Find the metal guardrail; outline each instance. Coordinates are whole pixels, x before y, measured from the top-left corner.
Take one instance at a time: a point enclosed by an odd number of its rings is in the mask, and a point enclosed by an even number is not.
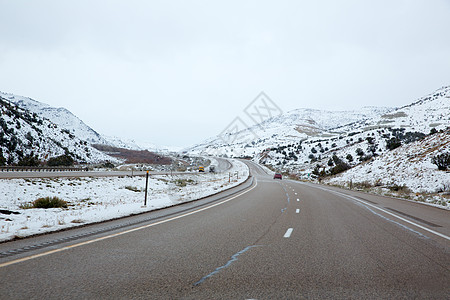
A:
[[[88,171],[88,167],[38,167],[16,166],[0,166],[0,172],[50,172],[79,171]]]

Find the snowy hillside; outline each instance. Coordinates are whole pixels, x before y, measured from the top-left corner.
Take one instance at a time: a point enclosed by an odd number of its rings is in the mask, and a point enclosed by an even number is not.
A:
[[[308,139],[312,137],[326,138],[335,136],[343,131],[335,129],[340,126],[373,118],[390,112],[392,108],[365,107],[359,110],[347,111],[328,111],[309,109],[297,109],[269,119],[259,124],[237,132],[225,132],[218,136],[205,141],[202,143],[183,150],[192,154],[202,154],[231,157],[242,157],[247,156],[254,157],[269,148],[286,145]]]
[[[46,161],[47,159],[63,155],[68,155],[78,162],[98,163],[99,162],[109,161],[116,162],[118,160],[104,154],[90,146],[86,141],[81,140],[66,129],[61,127],[47,119],[40,117],[37,113],[33,113],[20,107],[6,99],[0,96],[0,164],[38,165],[42,161]]]
[[[68,130],[75,136],[92,144],[102,144],[106,142],[101,135],[91,128],[65,108],[56,108],[29,98],[6,93],[0,92],[0,96],[5,99],[6,99],[20,107],[35,113],[44,118],[46,118],[56,124],[60,127]]]
[[[384,155],[357,166],[328,180],[329,183],[333,183],[347,184],[351,180],[353,184],[367,183],[373,186],[401,186],[405,185],[414,192],[425,193],[433,193],[443,190],[446,184],[450,189],[450,172],[438,170],[438,166],[432,163],[432,158],[443,153],[450,153],[450,130],[446,130],[448,131],[432,134],[421,140],[403,146],[388,152]]]
[[[416,131],[424,133],[428,133],[433,127],[437,130],[444,129],[449,126],[450,120],[449,114],[450,108],[450,87],[442,87],[433,93],[423,97],[411,104],[398,109],[390,113],[386,113],[365,122],[364,123],[360,122],[339,128],[339,130],[346,131],[352,130],[356,128],[366,131],[376,128],[405,128],[406,131]]]
[[[314,171],[323,175],[332,171],[339,165],[344,166],[341,162],[350,167],[369,160],[373,157],[377,157],[403,145],[423,139],[432,129],[436,131],[443,130],[450,126],[450,87],[444,87],[432,94],[422,98],[412,104],[371,119],[358,122],[332,129],[337,134],[328,136],[312,136],[304,140],[286,145],[281,145],[262,152],[256,158],[261,162],[287,172],[303,175],[310,174]]]
[[[270,148],[263,151],[255,156],[254,160],[272,167],[274,169],[304,179],[320,178],[327,182],[343,185],[351,181],[366,185],[388,185],[395,188],[404,185],[407,190],[423,193],[433,193],[450,185],[450,174],[440,170],[430,162],[433,157],[442,152],[450,152],[449,146],[450,110],[450,87],[444,87],[429,95],[421,98],[409,105],[369,119],[334,128],[328,137],[324,134],[308,137],[303,140]],[[330,176],[338,176],[331,180]]]
[[[86,141],[91,144],[103,144],[122,148],[140,150],[141,148],[134,140],[126,140],[116,137],[105,136],[98,133],[93,129],[87,125],[70,111],[64,108],[56,108],[32,99],[30,98],[7,93],[0,92],[0,96],[5,99],[6,99],[20,107],[25,109],[51,121],[80,139]]]

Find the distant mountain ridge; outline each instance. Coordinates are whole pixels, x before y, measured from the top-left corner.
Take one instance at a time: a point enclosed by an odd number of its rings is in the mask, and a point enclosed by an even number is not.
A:
[[[393,110],[393,108],[381,107],[364,107],[358,110],[344,111],[331,111],[312,109],[296,109],[268,119],[261,123],[235,133],[225,134],[225,137],[220,135],[209,139],[199,144],[184,149],[185,152],[195,154],[223,155],[232,157],[245,156],[252,156],[256,155],[268,147],[273,147],[277,145],[295,142],[314,136],[332,136],[342,131],[337,129],[349,123],[361,122],[387,113]],[[227,142],[232,139],[232,143]]]
[[[30,98],[16,95],[8,93],[0,92],[0,96],[22,108],[30,111],[50,120],[54,123],[67,130],[80,139],[86,141],[91,144],[101,144],[124,148],[140,150],[141,148],[133,141],[125,141],[119,138],[102,135],[87,125],[80,119],[67,109],[61,107],[57,108]]]

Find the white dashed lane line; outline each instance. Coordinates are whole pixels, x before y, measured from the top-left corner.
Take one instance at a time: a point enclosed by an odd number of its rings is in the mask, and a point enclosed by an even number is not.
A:
[[[297,214],[300,213],[300,209],[296,209],[296,212]]]
[[[289,228],[284,235],[284,238],[289,238],[291,236],[293,229],[294,228]]]

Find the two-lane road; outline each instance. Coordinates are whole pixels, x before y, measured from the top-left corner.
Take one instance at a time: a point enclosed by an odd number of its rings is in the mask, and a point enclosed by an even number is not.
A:
[[[250,163],[254,183],[245,190],[212,202],[126,227],[87,236],[11,255],[0,257],[0,299],[54,298],[121,299],[283,299],[325,298],[334,299],[426,298],[448,299],[450,295],[450,212],[414,203],[287,180],[274,180],[255,165]],[[0,244],[0,252],[35,244],[39,239],[52,238],[48,236]]]

